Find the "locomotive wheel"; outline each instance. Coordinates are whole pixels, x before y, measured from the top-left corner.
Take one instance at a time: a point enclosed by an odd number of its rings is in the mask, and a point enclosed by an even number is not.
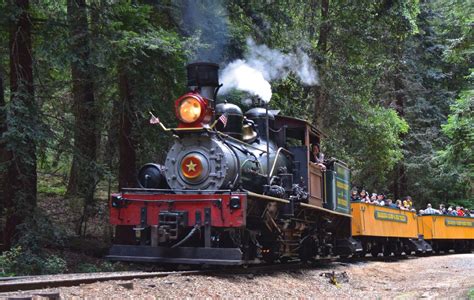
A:
[[[373,258],[374,257],[378,257],[378,255],[381,251],[382,250],[381,247],[377,246],[373,246],[370,251],[370,252]]]
[[[277,257],[273,252],[269,252],[271,253],[262,254],[262,258],[266,263],[270,263],[270,264],[274,262],[277,258]]]
[[[397,257],[402,257],[403,251],[401,247],[398,247],[394,252],[394,256]]]

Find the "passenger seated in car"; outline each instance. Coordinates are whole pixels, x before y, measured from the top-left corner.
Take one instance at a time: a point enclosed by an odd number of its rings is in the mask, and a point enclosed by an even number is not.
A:
[[[397,199],[395,205],[396,203],[396,207],[402,210],[406,210],[404,206],[403,205],[402,201],[399,199]]]
[[[318,144],[313,144],[311,147],[311,161],[320,167],[322,171],[325,171],[326,170],[326,166],[324,164],[324,155],[321,151],[320,153],[320,145]]]
[[[394,201],[393,200],[389,198],[388,200],[387,198],[386,206],[390,207],[391,208],[398,208],[396,204],[392,202]]]
[[[403,202],[404,207],[408,210],[411,210],[413,206],[413,202],[411,197],[410,196],[406,196]]]
[[[470,213],[469,209],[464,209],[464,216],[469,217],[471,217],[471,213]]]
[[[381,193],[377,195],[377,200],[379,205],[381,206],[385,206],[385,195],[382,193]]]
[[[370,198],[370,203],[373,204],[378,204],[377,197],[377,193],[372,193],[371,197]]]
[[[358,191],[356,190],[352,190],[351,195],[351,201],[354,202],[359,202],[361,199],[359,197]]]
[[[408,200],[404,200],[402,201],[403,205],[403,206],[405,210],[409,210],[409,205],[407,201]]]
[[[456,207],[457,215],[460,216],[464,216],[464,211],[460,208],[462,207],[458,206]]]
[[[424,211],[423,214],[428,215],[439,214],[439,211],[436,210],[431,207],[433,206],[429,203],[428,202],[427,207]]]
[[[447,214],[447,212],[446,208],[444,204],[440,204],[439,207],[439,213],[445,215]]]
[[[361,202],[370,202],[370,200],[369,196],[365,190],[364,189],[360,192],[359,197]]]
[[[456,216],[458,215],[456,210],[454,210],[452,206],[449,206],[448,208],[448,212],[447,214],[452,216]]]

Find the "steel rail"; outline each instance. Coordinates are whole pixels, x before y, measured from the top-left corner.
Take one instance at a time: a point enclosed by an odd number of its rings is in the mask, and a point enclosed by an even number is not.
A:
[[[249,265],[245,266],[227,266],[215,269],[209,269],[178,271],[171,271],[140,273],[131,272],[116,274],[108,274],[94,275],[94,273],[67,274],[57,275],[62,278],[48,278],[52,275],[7,277],[0,280],[0,297],[9,297],[1,293],[14,292],[21,292],[33,290],[38,290],[51,288],[77,286],[83,284],[90,284],[98,282],[111,281],[123,281],[136,279],[155,278],[166,277],[170,275],[190,276],[193,275],[222,275],[226,276],[250,274],[256,274],[302,270],[309,270],[324,267],[335,263],[346,264],[375,261],[390,262],[406,259],[414,259],[413,255],[404,255],[406,256],[374,257],[369,256],[363,257],[356,257],[342,258],[336,257],[318,258],[308,263],[304,263],[298,260],[282,263]],[[83,277],[75,278],[73,276],[86,276],[91,275],[90,277]],[[65,276],[72,276],[73,278],[65,278]]]
[[[4,282],[0,282],[0,293],[41,289],[57,287],[63,287],[76,286],[82,284],[86,284],[114,280],[127,280],[160,277],[164,277],[177,274],[182,276],[191,275],[196,275],[203,272],[199,270],[195,271],[181,271],[159,272],[125,274],[115,274],[94,276],[92,272],[90,277],[68,278],[63,278],[66,276],[86,276],[89,274],[65,274],[61,275],[61,278],[41,278],[44,277],[49,277],[52,275],[35,276],[31,276],[27,278],[32,280],[24,280],[25,278],[20,278],[10,277],[9,280],[4,280]]]
[[[249,265],[245,267],[237,266],[230,266],[213,269],[192,270],[182,271],[155,272],[143,273],[122,274],[98,275],[94,276],[94,273],[84,274],[69,274],[57,275],[62,278],[48,278],[52,275],[30,276],[8,277],[0,282],[0,297],[4,296],[1,293],[22,291],[37,290],[49,288],[77,286],[83,284],[88,284],[107,281],[118,280],[126,280],[150,278],[158,278],[173,275],[187,276],[194,275],[228,275],[251,274],[285,271],[298,270],[306,269],[315,267],[315,265],[307,265],[298,261],[288,262],[288,263],[256,265]],[[332,262],[334,259],[322,259],[316,262],[319,266],[327,262]],[[89,277],[85,277],[73,278],[78,275],[83,276],[92,275]],[[64,278],[67,276],[72,276],[72,278]]]

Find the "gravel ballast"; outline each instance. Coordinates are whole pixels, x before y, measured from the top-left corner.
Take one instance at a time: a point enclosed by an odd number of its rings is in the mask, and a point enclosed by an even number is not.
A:
[[[303,270],[277,272],[270,274],[242,275],[222,274],[210,276],[206,275],[170,275],[166,277],[103,282],[71,287],[44,290],[40,292],[59,292],[62,299],[136,299],[183,298],[279,298],[376,298],[443,298],[468,299],[469,290],[474,288],[474,254],[454,254],[450,255],[409,258],[391,262],[373,261],[347,264],[335,263],[325,267]],[[32,295],[34,292],[0,294],[3,299],[9,296]],[[334,271],[336,276],[336,283],[326,274]]]

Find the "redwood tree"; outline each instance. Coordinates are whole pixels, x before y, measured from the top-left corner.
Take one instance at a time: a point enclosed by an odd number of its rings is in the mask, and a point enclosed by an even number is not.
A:
[[[329,0],[321,0],[321,24],[319,30],[319,35],[317,45],[318,51],[321,56],[318,62],[319,69],[321,81],[324,79],[324,63],[328,50],[328,40],[330,31],[329,6],[330,5]],[[315,96],[314,103],[314,119],[317,126],[321,129],[323,128],[323,108],[327,101],[327,95],[324,86],[320,85],[314,87],[314,92]],[[314,3],[314,9],[316,9],[316,3]]]
[[[67,8],[70,37],[70,48],[72,56],[71,63],[72,86],[73,102],[74,107],[73,111],[75,119],[73,159],[68,186],[67,194],[70,196],[79,196],[85,199],[85,204],[93,202],[94,193],[96,182],[97,132],[97,116],[94,97],[94,87],[92,71],[90,60],[90,45],[87,13],[85,0],[67,0]]]
[[[6,141],[2,138],[0,138],[0,204],[0,218],[4,217],[4,210],[7,203],[11,198],[11,191],[9,183],[8,164],[11,159],[11,152],[7,149],[6,145]],[[0,137],[3,137],[7,130],[7,125],[5,101],[4,96],[3,74],[4,73],[0,72]],[[1,224],[0,233],[2,240],[1,244],[3,244],[7,237],[3,235],[4,228],[3,224]],[[2,247],[0,247],[0,251],[3,251]]]
[[[136,150],[135,152],[136,145],[133,138],[132,133],[133,126],[132,119],[134,108],[131,83],[125,65],[124,61],[119,68],[119,83],[120,101],[116,103],[118,104],[117,110],[120,116],[119,127],[119,188],[128,187],[136,187]]]
[[[10,59],[10,74],[11,102],[8,120],[8,128],[4,126],[1,130],[6,130],[5,135],[6,151],[1,160],[8,160],[8,184],[3,192],[6,197],[6,210],[7,214],[6,225],[4,234],[6,247],[10,246],[18,225],[25,221],[34,211],[36,206],[37,179],[36,166],[36,145],[38,134],[38,108],[34,98],[32,44],[31,29],[32,25],[29,10],[29,0],[15,0],[10,2],[12,11],[17,12],[10,24],[10,41],[9,45]]]

